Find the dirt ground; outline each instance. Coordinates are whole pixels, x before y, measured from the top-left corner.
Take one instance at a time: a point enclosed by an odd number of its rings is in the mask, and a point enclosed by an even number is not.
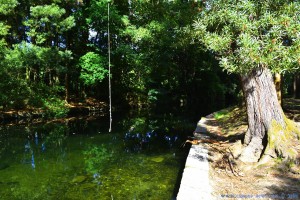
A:
[[[241,163],[237,164],[235,158],[242,147],[242,142],[244,134],[247,129],[247,123],[245,111],[235,107],[230,109],[230,114],[224,114],[224,116],[218,116],[214,113],[206,117],[207,119],[206,125],[210,135],[214,139],[204,144],[209,148],[210,175],[210,179],[213,190],[213,196],[217,199],[224,199],[228,200],[233,199],[288,199],[295,200],[300,199],[300,145],[298,141],[295,146],[298,152],[298,157],[295,162],[285,162],[278,158],[272,159],[268,162],[263,164],[244,165]],[[300,101],[294,102],[294,100],[285,100],[284,106],[285,114],[291,119],[298,121],[298,116],[300,116],[300,105]]]

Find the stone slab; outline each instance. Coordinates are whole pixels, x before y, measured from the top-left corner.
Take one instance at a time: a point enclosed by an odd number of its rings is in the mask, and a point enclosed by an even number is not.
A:
[[[213,198],[211,194],[212,190],[211,186],[209,182],[209,171],[208,154],[208,150],[201,144],[197,145],[192,145],[189,152],[186,162],[178,194],[177,195],[177,200],[212,200]]]

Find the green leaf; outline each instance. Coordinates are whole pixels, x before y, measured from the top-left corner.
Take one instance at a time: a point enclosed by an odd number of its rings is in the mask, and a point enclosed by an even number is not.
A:
[[[106,61],[105,58],[93,52],[89,52],[80,58],[80,62],[79,64],[81,68],[81,72],[80,77],[86,85],[93,85],[97,83],[102,81],[107,75],[109,70],[105,69],[106,63],[105,65]]]

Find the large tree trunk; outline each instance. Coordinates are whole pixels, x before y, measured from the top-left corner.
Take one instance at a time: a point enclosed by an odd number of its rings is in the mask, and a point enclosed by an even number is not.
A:
[[[262,155],[267,145],[272,148],[268,148],[268,154],[273,150],[273,155],[276,150],[280,149],[280,153],[284,155],[285,149],[282,147],[281,149],[280,145],[273,145],[274,142],[278,144],[275,140],[280,140],[281,136],[274,138],[273,136],[275,133],[274,126],[279,127],[284,131],[280,132],[276,132],[276,134],[286,134],[287,127],[289,122],[286,118],[278,101],[276,91],[271,72],[266,68],[258,68],[247,74],[241,77],[244,95],[246,100],[246,104],[248,119],[248,129],[245,135],[244,144],[247,145],[241,154],[240,159],[244,162],[257,162]],[[272,142],[272,146],[268,144]]]

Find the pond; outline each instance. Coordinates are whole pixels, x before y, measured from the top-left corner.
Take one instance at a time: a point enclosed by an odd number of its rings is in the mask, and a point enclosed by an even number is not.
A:
[[[108,133],[108,117],[73,118],[60,122],[6,126],[0,126],[0,196],[2,200],[20,199],[68,199],[72,200],[93,199],[174,199],[177,193],[182,171],[188,151],[188,147],[181,147],[188,134],[190,136],[195,125],[187,120],[174,117],[171,113],[167,115],[138,117],[132,115],[118,116],[114,121],[112,133]]]

